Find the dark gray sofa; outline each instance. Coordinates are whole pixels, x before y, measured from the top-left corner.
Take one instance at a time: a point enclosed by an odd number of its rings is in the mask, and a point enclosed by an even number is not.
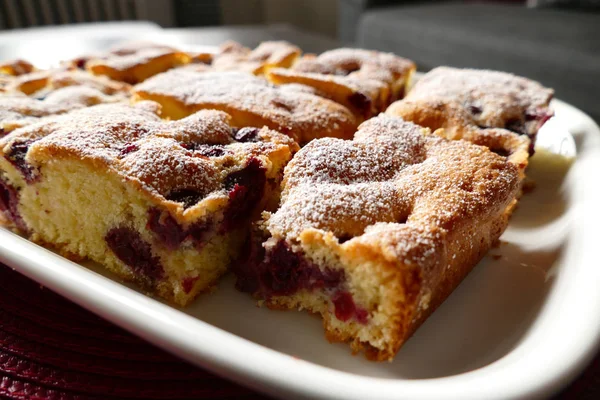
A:
[[[507,71],[535,79],[556,90],[556,96],[577,106],[600,122],[600,13],[558,9],[530,9],[520,4],[482,3],[411,2],[388,0],[340,0],[340,39],[347,43],[353,42],[362,47],[390,51],[414,60],[422,71],[426,71],[438,65],[495,69]]]

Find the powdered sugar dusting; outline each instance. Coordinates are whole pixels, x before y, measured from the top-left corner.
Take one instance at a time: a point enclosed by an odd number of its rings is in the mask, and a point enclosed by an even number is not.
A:
[[[0,127],[20,127],[35,122],[40,118],[53,115],[62,114],[72,110],[102,103],[110,103],[126,100],[121,95],[109,96],[93,88],[82,86],[69,86],[52,91],[48,94],[45,99],[41,100],[36,99],[17,94],[0,96]]]
[[[322,91],[325,96],[333,99],[351,108],[359,115],[366,118],[384,110],[390,103],[403,96],[405,83],[411,71],[416,68],[412,61],[387,53],[358,49],[342,48],[325,52],[318,56],[307,55],[302,58],[289,70],[279,68],[269,72],[269,76],[275,81],[288,83],[295,82],[311,85]]]
[[[268,220],[268,228],[272,235],[294,241],[305,229],[319,229],[332,232],[339,238],[346,239],[356,237],[363,242],[385,241],[399,254],[419,248],[419,255],[425,258],[426,246],[434,246],[426,251],[434,252],[444,231],[451,231],[457,224],[484,219],[501,211],[513,200],[519,187],[519,176],[515,166],[485,148],[461,141],[448,141],[432,135],[424,135],[423,129],[401,119],[383,115],[363,123],[352,142],[346,142],[335,139],[322,139],[314,141],[300,151],[286,168],[281,208]]]
[[[168,46],[152,44],[136,44],[126,48],[116,49],[103,56],[89,60],[86,66],[101,65],[117,70],[122,71],[132,68],[136,66],[146,64],[150,61],[168,55],[177,55],[179,51]]]
[[[413,89],[403,101],[418,104],[424,109],[437,105],[446,104],[457,116],[479,127],[490,128],[505,128],[533,136],[541,126],[537,118],[542,113],[551,115],[548,106],[554,91],[534,81],[508,73],[495,71],[451,68],[447,67],[437,67],[420,79]]]
[[[325,52],[314,58],[307,58],[299,62],[294,68],[295,70],[309,72],[315,72],[327,74],[358,76],[365,78],[369,77],[376,80],[386,79],[390,79],[406,73],[414,67],[414,63],[408,59],[402,58],[391,53],[386,53],[368,50],[347,48],[341,48]]]
[[[164,121],[159,116],[160,106],[153,102],[140,102],[132,106],[123,104],[105,104],[74,111],[68,114],[47,118],[35,124],[16,130],[0,141],[0,148],[10,149],[12,143],[26,140],[31,143],[27,157],[36,160],[47,158],[75,157],[115,171],[127,179],[137,180],[149,191],[167,197],[172,191],[192,190],[201,198],[212,192],[223,190],[223,181],[229,173],[245,167],[249,160],[277,151],[283,146],[291,145],[287,137],[267,129],[259,131],[255,143],[234,143],[229,116],[221,111],[205,110],[179,121]],[[219,149],[210,156],[204,150],[212,148]]]
[[[301,51],[299,48],[285,41],[269,41],[263,42],[252,51],[236,42],[231,41],[223,44],[218,54],[214,55],[211,66],[214,70],[227,71],[244,71],[256,74],[262,73],[265,67],[287,67],[300,55]]]
[[[356,125],[354,116],[343,106],[304,91],[296,91],[289,87],[284,90],[269,83],[264,79],[247,73],[235,71],[222,72],[200,72],[187,69],[175,69],[155,76],[134,87],[134,93],[143,98],[151,98],[161,101],[160,96],[169,98],[192,110],[215,108],[229,112],[233,117],[232,123],[239,126],[243,120],[243,126],[266,126],[296,137],[304,144],[313,138],[327,136],[350,137]]]
[[[49,76],[49,85],[54,89],[70,86],[84,86],[93,88],[109,95],[118,93],[127,94],[130,88],[128,84],[111,80],[103,76],[96,76],[80,70],[70,70],[68,71],[58,71]]]

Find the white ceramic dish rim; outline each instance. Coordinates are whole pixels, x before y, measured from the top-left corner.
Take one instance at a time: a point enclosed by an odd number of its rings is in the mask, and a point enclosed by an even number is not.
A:
[[[22,273],[88,309],[184,359],[220,375],[277,397],[361,399],[371,398],[390,399],[474,399],[537,398],[546,396],[562,387],[580,371],[594,354],[600,339],[600,270],[595,252],[598,242],[600,191],[597,175],[600,170],[600,130],[588,116],[568,104],[555,100],[554,105],[578,120],[583,128],[577,140],[580,147],[577,161],[571,171],[569,192],[573,207],[574,227],[564,254],[566,268],[561,269],[544,305],[526,337],[506,356],[484,367],[465,373],[442,378],[411,380],[367,377],[320,366],[262,346],[215,327],[147,297],[71,262],[4,229],[0,229],[0,260]]]

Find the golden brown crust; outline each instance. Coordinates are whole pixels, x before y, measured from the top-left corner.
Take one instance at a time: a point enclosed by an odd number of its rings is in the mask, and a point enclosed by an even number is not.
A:
[[[553,94],[551,89],[545,88],[538,83],[527,79],[502,72],[438,67],[422,77],[406,97],[390,106],[386,112],[390,115],[396,115],[435,131],[442,128],[438,133],[451,140],[462,139],[488,147],[500,154],[508,156],[512,162],[518,165],[523,175],[537,132],[541,126],[552,114],[548,107]]]
[[[120,45],[110,50],[107,54],[91,56],[83,62],[87,70],[96,75],[105,75],[114,80],[121,81],[133,84],[141,82],[154,75],[175,67],[186,64],[192,61],[192,55],[166,45],[144,42],[129,42]]]
[[[85,86],[67,86],[48,92],[43,100],[28,97],[19,93],[11,93],[0,96],[0,128],[2,131],[0,137],[7,134],[13,130],[26,125],[36,122],[41,118],[53,115],[63,114],[73,110],[98,104],[120,102],[126,99],[120,95],[109,96],[96,89]]]
[[[216,72],[193,71],[188,68],[179,68],[158,75],[134,87],[135,99],[157,101],[163,105],[164,116],[176,119],[181,118],[201,109],[216,109],[224,111],[231,115],[233,126],[253,126],[258,127],[267,126],[286,134],[303,144],[317,137],[329,136],[350,139],[356,126],[356,120],[348,109],[327,99],[293,88],[275,87],[262,78],[238,71]]]
[[[4,74],[13,76],[17,76],[34,72],[35,68],[32,64],[27,61],[20,59],[15,59],[0,63],[0,75]]]
[[[255,49],[251,50],[234,41],[229,41],[220,46],[220,50],[213,58],[211,66],[214,70],[225,71],[231,71],[231,70],[248,72],[258,75],[262,75],[270,69],[279,67],[284,68],[289,68],[301,54],[301,50],[296,46],[284,41],[269,41],[263,42]]]
[[[295,144],[288,138],[278,133],[264,129],[258,132],[256,142],[238,143],[233,137],[228,115],[219,111],[205,110],[178,121],[163,121],[158,115],[161,106],[152,102],[141,102],[133,106],[123,105],[101,105],[78,110],[64,116],[56,116],[23,128],[0,141],[0,155],[7,155],[16,142],[29,142],[29,152],[34,153],[37,161],[52,159],[73,158],[85,160],[102,168],[109,168],[122,175],[124,179],[138,183],[140,189],[166,203],[176,204],[168,200],[169,194],[178,190],[192,190],[203,197],[220,190],[227,171],[243,166],[249,158],[277,152],[282,148],[294,148]],[[204,153],[213,149],[219,150],[217,158]],[[178,204],[181,213],[184,205]]]
[[[53,72],[52,70],[39,70],[16,76],[9,80],[4,87],[7,92],[21,92],[27,95],[31,95],[41,90],[47,86],[49,77]]]
[[[1,208],[10,223],[33,240],[54,245],[65,255],[91,259],[104,265],[123,279],[133,281],[162,298],[184,305],[212,286],[239,253],[248,225],[276,195],[284,166],[298,147],[290,138],[267,128],[234,129],[227,114],[213,110],[203,110],[181,120],[167,122],[159,117],[160,104],[141,101],[133,106],[124,104],[99,105],[73,111],[66,115],[51,116],[12,132],[0,141],[0,188],[3,193]]]
[[[343,329],[327,309],[316,310],[323,313],[328,339],[350,342],[354,351],[365,351],[370,358],[378,360],[391,359],[412,333],[451,292],[489,249],[505,228],[519,188],[519,173],[515,165],[485,148],[461,141],[448,141],[426,132],[421,128],[398,118],[380,116],[363,123],[352,142],[344,142],[334,139],[321,139],[312,142],[301,150],[286,168],[281,207],[269,217],[264,226],[271,238],[264,246],[282,240],[310,257],[326,251],[329,260],[337,260],[350,278],[368,264],[367,276],[380,278],[366,292],[384,292],[373,309],[385,313],[387,320],[384,326],[373,326],[374,341],[361,339],[360,329],[351,324]],[[309,307],[296,297],[277,296],[267,301],[283,307]]]
[[[405,87],[415,67],[412,61],[387,53],[357,49],[342,48],[325,52],[318,56],[306,55],[301,59],[290,69],[275,69],[267,73],[268,78],[273,82],[278,84],[289,83],[299,83],[313,87],[326,96],[350,108],[361,118],[368,118],[384,110],[390,103],[403,96]]]
[[[80,70],[68,70],[66,71],[60,70],[49,75],[48,85],[50,90],[55,90],[63,87],[72,86],[83,86],[93,88],[109,95],[121,94],[126,95],[129,93],[130,87],[127,83],[115,81],[102,76],[96,76]]]
[[[95,76],[87,72],[66,67],[61,67],[53,69],[36,71],[9,78],[4,82],[3,89],[7,94],[22,93],[37,98],[43,98],[53,91],[59,89],[69,86],[83,86],[97,90],[107,95],[120,95],[124,97],[129,95],[130,86],[126,83],[114,81],[102,76]]]

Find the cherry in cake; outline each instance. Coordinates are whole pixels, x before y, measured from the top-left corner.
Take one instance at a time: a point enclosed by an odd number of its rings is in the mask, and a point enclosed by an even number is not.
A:
[[[541,127],[553,114],[549,107],[554,91],[534,81],[507,73],[495,71],[438,67],[423,76],[405,98],[391,105],[385,113],[398,116],[433,130],[444,128],[438,132],[448,139],[464,139],[490,148],[497,153],[508,156],[514,163],[519,165],[522,175],[528,163],[528,157],[532,155],[537,132]]]
[[[314,140],[300,150],[285,169],[280,207],[277,211],[264,214],[264,220],[255,225],[248,260],[235,268],[238,288],[255,296],[271,308],[303,309],[321,315],[329,340],[349,342],[355,351],[365,351],[369,357],[378,360],[391,359],[412,333],[450,293],[483,256],[506,228],[520,186],[518,166],[484,147],[464,141],[450,141],[431,134],[429,130],[398,118],[383,115],[362,123],[352,141],[328,138]]]
[[[317,56],[311,55],[305,55],[289,69],[280,68],[269,70],[267,74],[268,79],[276,84],[297,83],[313,87],[321,94],[349,108],[361,119],[366,119],[383,111],[392,102],[403,97],[412,75],[415,70],[415,64],[411,61],[392,54],[359,49],[342,48],[325,52]]]
[[[266,126],[288,135],[302,144],[319,137],[328,137],[351,138],[357,125],[356,119],[346,107],[311,93],[309,88],[303,89],[293,85],[276,86],[259,77],[246,72],[234,71],[199,71],[188,68],[177,68],[155,76],[134,87],[134,100],[154,100],[163,106],[163,115],[176,120],[202,109],[215,109],[227,112],[232,118],[232,124],[240,129],[247,126],[259,128]]]
[[[201,111],[181,120],[166,122],[158,116],[160,106],[152,102],[141,102],[133,106],[122,104],[98,105],[47,118],[15,130],[0,140],[0,211],[14,228],[37,242],[53,245],[68,256],[91,259],[102,264],[122,278],[138,282],[147,290],[180,305],[188,304],[199,292],[208,288],[224,273],[232,260],[238,257],[252,220],[277,197],[283,169],[298,147],[290,138],[267,128],[251,129],[253,140],[242,140],[246,135],[235,135],[243,130],[232,129],[230,116],[220,111]]]

